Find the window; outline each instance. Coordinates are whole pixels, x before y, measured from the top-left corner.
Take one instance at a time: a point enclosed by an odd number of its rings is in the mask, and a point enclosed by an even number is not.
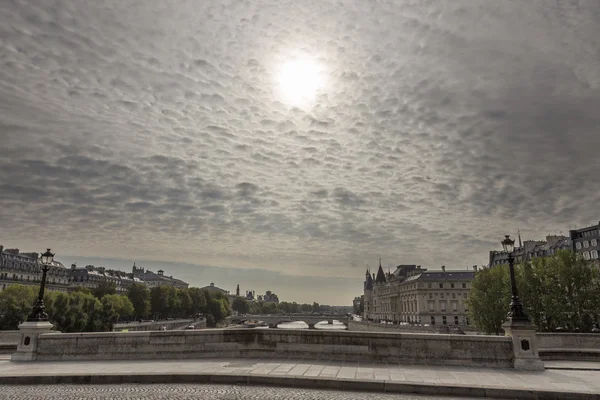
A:
[[[435,317],[433,316],[431,316],[431,325],[435,325]]]
[[[462,283],[462,288],[465,289],[466,287],[466,283]]]
[[[453,311],[457,311],[457,303],[456,301],[452,301],[452,307]]]
[[[444,300],[445,301],[440,301],[440,307],[441,311],[445,312],[446,310],[446,301]]]
[[[585,260],[589,260],[590,259],[590,255],[588,251],[585,251],[583,254],[583,256]]]
[[[591,246],[597,246],[598,242],[597,243],[597,239],[592,239],[591,242]]]
[[[456,294],[454,293],[452,293],[452,297],[453,299],[456,298]]]
[[[583,247],[585,248],[589,248],[589,243],[587,240],[583,242]]]
[[[442,320],[443,325],[447,325],[447,319],[445,315],[444,317],[443,315]]]
[[[432,288],[432,284],[430,283],[428,283],[428,288],[432,289],[430,288]]]
[[[576,249],[581,249],[581,244],[582,243],[578,242],[576,244]]]
[[[450,288],[455,288],[455,284],[453,283],[452,282],[450,286],[452,287]]]
[[[439,283],[439,288],[443,288],[443,283]]]
[[[455,325],[459,325],[459,320],[458,316],[454,316],[454,323]]]
[[[432,312],[434,311],[434,301],[428,301],[428,303],[429,311]]]
[[[432,299],[433,298],[433,294],[431,293],[429,293],[429,299]]]
[[[592,250],[591,253],[591,258],[594,259],[598,259],[598,251],[596,250]]]

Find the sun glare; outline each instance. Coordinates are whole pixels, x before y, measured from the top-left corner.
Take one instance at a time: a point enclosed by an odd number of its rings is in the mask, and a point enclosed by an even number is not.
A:
[[[282,95],[286,103],[299,107],[311,105],[314,101],[318,92],[323,88],[325,82],[322,69],[320,65],[314,61],[309,59],[301,59],[287,62],[282,66],[279,77],[279,84]]]

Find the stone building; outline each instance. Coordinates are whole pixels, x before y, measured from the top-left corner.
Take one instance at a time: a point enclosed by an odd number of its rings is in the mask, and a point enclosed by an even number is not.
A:
[[[161,286],[171,286],[182,289],[188,288],[188,283],[170,276],[164,275],[164,270],[159,270],[155,273],[149,270],[146,270],[142,267],[138,267],[134,264],[132,268],[132,272],[133,278],[138,278],[149,288]]]
[[[19,284],[39,287],[42,274],[40,256],[38,253],[24,253],[19,251],[19,249],[6,249],[0,244],[0,291],[13,284]],[[66,292],[69,288],[69,271],[63,264],[58,261],[54,260],[51,264],[47,274],[46,288],[51,291],[62,291]]]
[[[515,246],[513,254],[516,263],[523,261],[531,260],[537,258],[550,256],[554,254],[559,250],[570,250],[572,246],[571,238],[559,235],[552,235],[546,236],[546,241],[525,240],[523,243],[519,233],[518,238],[518,246]],[[489,252],[489,261],[488,266],[492,267],[497,265],[508,264],[508,254],[504,251],[496,251],[494,250]]]
[[[92,265],[88,265],[79,269],[74,263],[71,266],[69,278],[71,289],[78,287],[84,287],[92,290],[98,287],[99,283],[108,281],[115,284],[117,294],[119,294],[127,292],[133,283],[145,283],[138,278],[134,278],[132,275],[122,271],[106,269],[102,267],[96,267]]]
[[[394,272],[385,274],[380,264],[376,275],[367,270],[364,286],[364,319],[377,322],[406,323],[436,325],[453,325],[464,326],[469,325],[466,301],[470,290],[470,286],[476,271],[476,267],[470,271],[446,271],[445,266],[439,271],[428,271],[417,265],[398,265]]]
[[[576,253],[581,255],[586,260],[598,260],[600,253],[600,221],[599,224],[579,229],[572,230],[570,231],[571,249]]]

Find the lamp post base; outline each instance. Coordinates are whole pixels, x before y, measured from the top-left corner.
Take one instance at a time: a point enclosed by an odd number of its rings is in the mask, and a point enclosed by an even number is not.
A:
[[[35,361],[37,358],[37,351],[39,335],[51,332],[53,325],[47,321],[28,321],[19,325],[20,337],[17,352],[11,355],[11,361]]]
[[[536,334],[537,328],[528,320],[516,319],[510,318],[501,326],[504,328],[506,336],[510,336],[512,340],[514,359],[513,365],[515,369],[537,371],[543,371],[545,368],[543,361],[539,358],[536,339]]]

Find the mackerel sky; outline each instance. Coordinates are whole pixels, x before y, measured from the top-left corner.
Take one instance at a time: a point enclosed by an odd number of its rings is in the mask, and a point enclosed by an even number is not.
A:
[[[600,1],[548,0],[413,0],[375,1],[279,0],[45,1],[4,0],[0,6],[0,244],[35,252],[51,246],[63,262],[94,260],[128,270],[134,260],[183,278],[198,287],[212,282],[227,289],[275,290],[283,300],[345,304],[361,292],[366,263],[374,266],[381,255],[385,267],[413,263],[429,268],[462,269],[487,262],[489,249],[496,249],[505,233],[535,239],[598,222],[600,146]]]

